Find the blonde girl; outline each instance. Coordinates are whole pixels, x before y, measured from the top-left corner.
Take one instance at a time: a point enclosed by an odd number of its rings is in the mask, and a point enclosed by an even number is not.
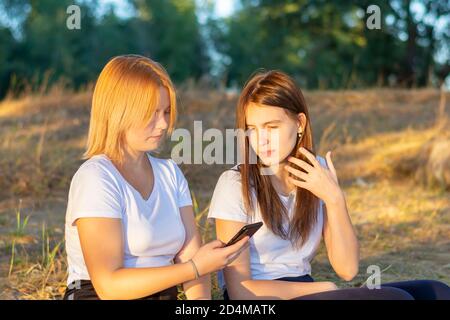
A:
[[[169,76],[161,65],[146,57],[135,55],[117,56],[109,61],[100,74],[94,90],[87,147],[84,157],[85,161],[76,172],[71,182],[66,213],[65,235],[68,264],[68,279],[64,299],[177,299],[177,285],[182,284],[187,299],[211,299],[209,273],[221,269],[234,258],[244,246],[247,238],[232,246],[224,248],[223,243],[217,240],[202,246],[200,235],[196,227],[188,184],[179,167],[170,159],[161,159],[148,153],[159,147],[163,140],[173,129],[177,112],[175,91]]]

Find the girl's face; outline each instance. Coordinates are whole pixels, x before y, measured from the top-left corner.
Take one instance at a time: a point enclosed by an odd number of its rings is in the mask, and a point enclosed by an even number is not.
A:
[[[253,150],[264,165],[269,166],[278,164],[284,161],[289,155],[296,145],[299,127],[306,123],[306,116],[302,113],[295,119],[287,114],[288,111],[280,107],[269,106],[260,104],[250,103],[246,110],[246,121],[247,129],[250,145]]]
[[[170,116],[170,102],[168,90],[164,87],[160,86],[159,91],[160,95],[159,99],[159,103],[151,120],[145,127],[129,129],[126,133],[126,138],[127,146],[132,150],[146,152],[158,148],[168,128]]]

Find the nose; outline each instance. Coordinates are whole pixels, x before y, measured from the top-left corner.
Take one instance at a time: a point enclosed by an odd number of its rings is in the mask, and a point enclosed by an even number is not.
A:
[[[156,123],[156,128],[160,130],[166,130],[168,127],[168,116],[163,112],[161,112],[158,118],[157,125]]]
[[[259,136],[258,134],[259,144],[260,146],[264,146],[268,144],[269,144],[270,140],[270,132],[267,132],[269,131],[265,129],[261,129],[260,131],[259,129]]]

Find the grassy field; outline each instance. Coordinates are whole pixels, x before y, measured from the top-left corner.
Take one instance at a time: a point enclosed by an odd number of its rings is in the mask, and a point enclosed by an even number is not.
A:
[[[323,156],[327,150],[334,150],[334,162],[348,201],[349,211],[356,227],[361,245],[361,261],[359,275],[348,284],[339,280],[329,265],[323,245],[313,263],[313,278],[336,281],[339,287],[360,286],[367,278],[366,267],[374,263],[382,269],[382,282],[410,279],[436,279],[450,284],[450,192],[443,184],[431,183],[424,172],[429,146],[440,139],[450,139],[450,130],[445,124],[440,92],[435,90],[375,90],[324,92],[305,92],[311,115],[317,152]],[[4,99],[0,104],[0,299],[60,299],[63,292],[67,275],[64,247],[64,222],[68,189],[72,176],[83,161],[79,159],[84,150],[89,118],[91,90],[75,93],[56,87],[46,94],[28,94],[22,97]],[[179,89],[180,111],[178,127],[192,128],[193,120],[203,120],[203,128],[233,128],[236,96],[232,94],[193,87],[184,87]],[[205,219],[210,198],[219,174],[230,165],[181,165],[194,195],[197,220],[206,241],[214,238],[214,226]],[[170,142],[161,153],[162,158],[170,155]],[[213,298],[220,299],[215,276]]]

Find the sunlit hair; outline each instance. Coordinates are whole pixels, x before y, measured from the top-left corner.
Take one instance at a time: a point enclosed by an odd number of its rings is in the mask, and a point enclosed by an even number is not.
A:
[[[292,220],[288,224],[288,230],[284,226],[289,214],[272,184],[269,175],[261,174],[262,163],[258,157],[256,164],[249,162],[251,149],[247,135],[241,145],[245,160],[239,167],[242,179],[242,190],[245,208],[248,214],[254,214],[256,205],[252,200],[252,193],[256,192],[256,199],[265,225],[275,234],[284,239],[289,239],[294,246],[298,247],[304,244],[317,220],[318,198],[309,191],[303,188],[296,188],[296,201]],[[302,146],[313,153],[313,142],[310,118],[306,103],[301,91],[290,77],[281,71],[261,71],[254,74],[245,85],[240,95],[236,111],[236,127],[247,131],[246,110],[250,103],[283,108],[289,117],[296,120],[299,113],[304,113],[306,117],[306,125],[303,129],[303,135],[301,139],[297,136],[297,143],[289,156],[294,156],[308,162],[310,161],[297,150]]]
[[[176,96],[174,87],[165,69],[158,63],[146,57],[135,55],[124,55],[115,57],[108,62],[100,74],[96,83],[93,96],[87,145],[87,149],[82,159],[88,159],[97,154],[105,154],[112,160],[118,163],[122,163],[125,149],[125,134],[128,129],[146,126],[152,118],[159,102],[159,87],[164,87],[168,90],[170,103],[170,119],[167,134],[172,132],[176,117]]]

